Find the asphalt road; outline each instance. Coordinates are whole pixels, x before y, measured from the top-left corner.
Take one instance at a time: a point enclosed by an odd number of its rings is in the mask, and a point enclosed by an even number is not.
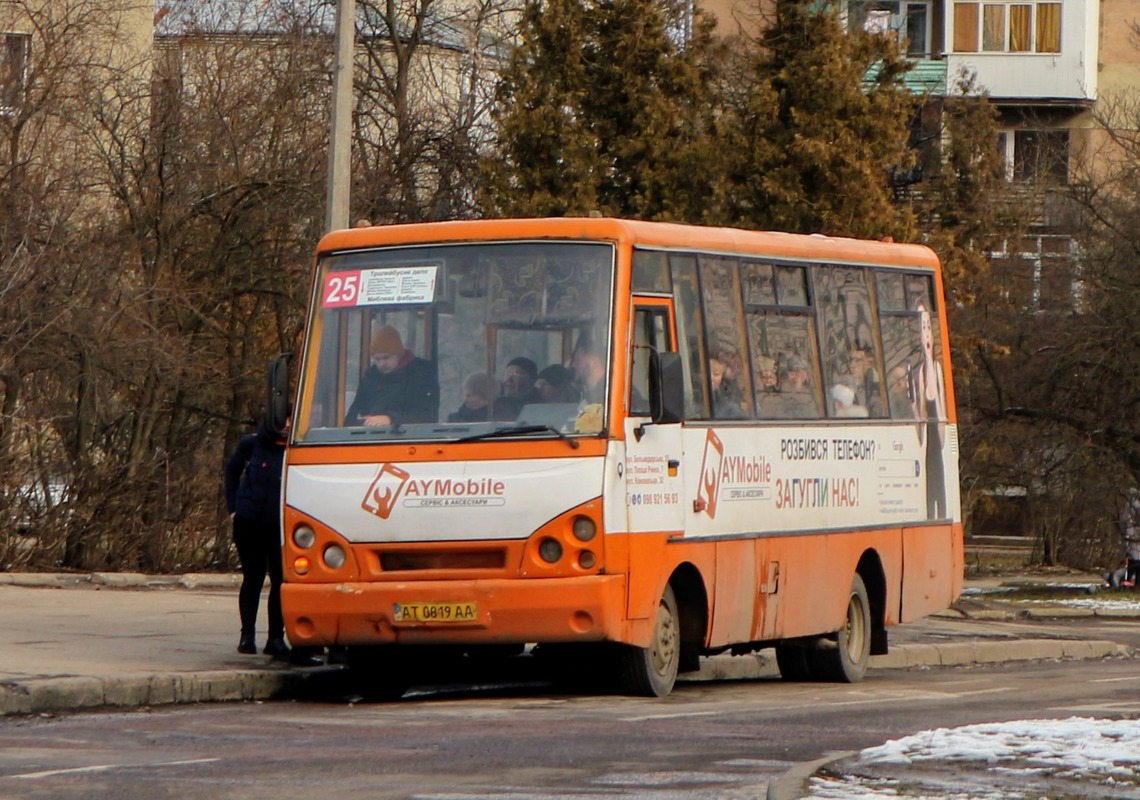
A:
[[[255,703],[179,707],[145,712],[0,719],[0,798],[248,798],[473,800],[570,799],[730,800],[764,797],[768,784],[793,765],[837,751],[855,750],[927,728],[1026,718],[1140,715],[1140,676],[1131,657],[1104,660],[1027,663],[982,667],[874,671],[858,685],[790,684],[774,679],[682,684],[663,701],[606,696],[565,696],[542,684],[422,694],[391,704],[348,703],[331,693],[319,702]]]

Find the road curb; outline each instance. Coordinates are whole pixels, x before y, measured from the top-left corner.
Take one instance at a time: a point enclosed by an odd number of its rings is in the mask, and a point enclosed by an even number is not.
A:
[[[60,573],[0,573],[0,586],[6,585],[21,587],[58,588],[167,589],[177,588],[197,590],[222,589],[237,589],[241,583],[241,575],[236,573],[189,573],[177,575],[157,575],[130,572]]]
[[[150,706],[277,699],[295,695],[317,671],[283,670],[252,670],[238,671],[216,670],[187,673],[156,674],[137,676],[74,676],[31,679],[0,684],[0,716],[58,713],[106,708],[133,708]]]

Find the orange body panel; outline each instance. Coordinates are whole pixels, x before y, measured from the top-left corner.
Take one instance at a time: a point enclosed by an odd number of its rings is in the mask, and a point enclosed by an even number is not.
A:
[[[624,604],[625,580],[620,574],[587,577],[533,580],[429,580],[305,585],[286,582],[281,593],[290,641],[296,645],[404,643],[408,644],[481,644],[527,642],[584,642],[625,639],[621,610]],[[477,603],[477,617],[472,623],[395,623],[394,605],[416,603]]]

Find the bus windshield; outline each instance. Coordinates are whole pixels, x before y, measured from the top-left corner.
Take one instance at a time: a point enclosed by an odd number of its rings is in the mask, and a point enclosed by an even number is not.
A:
[[[403,246],[330,255],[321,259],[299,395],[301,402],[295,436],[297,443],[342,443],[423,440],[480,440],[500,435],[513,438],[599,434],[605,429],[615,248],[609,243],[527,241]]]

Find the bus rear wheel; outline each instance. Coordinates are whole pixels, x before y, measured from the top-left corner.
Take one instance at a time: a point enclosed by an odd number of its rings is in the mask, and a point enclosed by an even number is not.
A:
[[[835,635],[835,640],[823,639],[811,653],[812,671],[816,680],[836,682],[855,683],[863,678],[869,662],[872,631],[872,618],[868,594],[861,575],[855,574],[849,594],[844,625]]]
[[[670,693],[675,683],[680,663],[681,651],[681,636],[680,621],[674,594],[671,586],[667,586],[659,603],[651,643],[647,649],[629,645],[622,647],[619,662],[620,685],[623,692],[633,695],[651,697],[664,697]]]

